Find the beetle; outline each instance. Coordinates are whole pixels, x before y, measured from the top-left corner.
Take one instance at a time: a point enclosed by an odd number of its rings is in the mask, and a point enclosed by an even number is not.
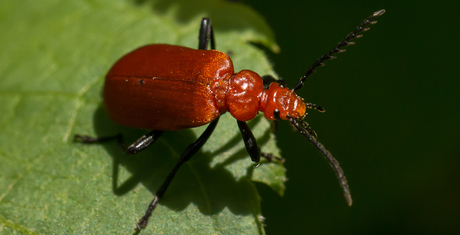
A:
[[[203,18],[200,29],[198,50],[185,47],[162,44],[152,44],[137,49],[120,58],[107,73],[103,93],[105,108],[110,119],[121,125],[136,128],[152,130],[127,148],[126,153],[134,154],[145,149],[159,138],[163,132],[191,128],[209,124],[201,136],[182,153],[178,162],[157,191],[145,214],[137,223],[136,231],[146,227],[149,219],[160,199],[164,194],[181,165],[189,160],[206,142],[213,132],[222,114],[228,112],[236,119],[246,148],[252,160],[258,164],[261,157],[274,158],[271,154],[262,154],[254,136],[246,123],[257,115],[260,110],[268,120],[287,120],[321,152],[335,172],[347,202],[351,206],[352,200],[348,184],[343,171],[338,162],[332,155],[317,139],[317,135],[304,120],[307,108],[325,112],[323,108],[315,104],[307,103],[295,93],[303,86],[307,77],[313,73],[317,67],[324,65],[323,61],[335,58],[332,54],[343,52],[342,46],[355,44],[349,40],[361,37],[358,33],[369,30],[366,26],[377,23],[373,19],[384,14],[386,10],[379,10],[366,19],[351,33],[335,47],[317,60],[307,71],[293,89],[289,89],[283,82],[271,76],[260,76],[251,70],[245,70],[235,73],[231,59],[225,53],[216,51],[213,29],[209,18]],[[121,142],[121,135],[96,138],[77,134],[73,141],[85,143],[94,143],[117,139]],[[206,50],[210,42],[212,50]]]

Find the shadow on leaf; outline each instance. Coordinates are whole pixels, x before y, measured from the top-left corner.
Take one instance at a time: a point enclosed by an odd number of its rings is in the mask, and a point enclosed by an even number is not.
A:
[[[195,204],[203,215],[213,215],[219,213],[226,207],[234,214],[243,215],[252,214],[256,217],[260,212],[260,205],[257,191],[250,179],[254,168],[251,164],[247,169],[247,175],[237,180],[225,167],[241,159],[250,159],[244,147],[228,157],[223,163],[217,164],[211,168],[210,164],[214,155],[223,153],[241,140],[241,135],[236,135],[225,145],[221,147],[214,153],[200,151],[181,167],[164,196],[160,201],[160,205],[166,206],[172,210],[179,211],[183,210],[191,203]],[[128,193],[141,183],[154,195],[168,174],[177,162],[182,151],[197,138],[191,130],[165,132],[162,137],[142,152],[134,155],[128,155],[120,149],[116,142],[103,144],[113,161],[113,181],[112,185],[114,193],[120,196]],[[101,105],[95,113],[94,122],[95,130],[98,136],[104,136],[122,133],[125,145],[128,145],[149,131],[129,128],[120,126],[112,122],[106,114],[104,109]],[[119,179],[119,170],[120,164],[132,174],[128,179]],[[269,131],[260,140],[263,145],[268,139]],[[152,198],[145,198],[146,207]],[[249,126],[254,126],[255,122],[251,122]],[[223,124],[219,122],[218,126]]]

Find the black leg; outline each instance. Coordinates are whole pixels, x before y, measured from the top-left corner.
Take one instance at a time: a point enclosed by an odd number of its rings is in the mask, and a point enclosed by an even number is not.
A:
[[[154,142],[162,135],[164,131],[158,131],[154,130],[138,139],[138,140],[129,146],[126,150],[127,153],[131,154],[135,154],[143,150],[153,143]]]
[[[210,40],[212,50],[215,50],[215,44],[214,35],[212,27],[211,20],[208,18],[203,18],[202,20],[200,29],[199,34],[199,44],[198,49],[206,50]]]
[[[386,10],[382,10],[375,12],[369,17],[365,20],[351,33],[335,47],[315,62],[308,70],[305,75],[301,77],[299,82],[297,84],[293,89],[295,92],[303,86],[306,79],[309,75],[315,72],[315,68],[319,67],[324,65],[323,61],[336,58],[332,54],[344,52],[346,50],[338,49],[344,46],[353,45],[355,42],[348,42],[353,39],[362,37],[362,35],[359,35],[360,32],[370,30],[364,27],[368,25],[377,23],[377,21],[371,21],[372,19],[380,16],[384,14]]]
[[[73,141],[76,142],[80,142],[85,144],[100,143],[101,143],[113,140],[117,140],[118,142],[122,142],[122,136],[123,135],[119,134],[113,136],[97,137],[93,137],[85,135],[82,135],[76,134]]]
[[[246,149],[250,156],[253,162],[259,163],[260,159],[261,156],[265,158],[270,162],[274,161],[272,160],[276,158],[279,162],[284,163],[284,159],[273,155],[274,154],[268,154],[260,152],[260,149],[253,134],[249,128],[246,122],[242,121],[237,121],[239,129],[240,129]]]
[[[96,138],[94,137],[78,135],[77,133],[74,138],[74,142],[80,142],[86,144],[99,143],[106,142],[112,140],[116,140],[124,151],[129,154],[135,154],[143,150],[153,143],[154,142],[162,135],[164,131],[156,131],[154,130],[140,138],[132,144],[126,149],[124,149],[123,140],[123,138],[121,134],[115,135],[116,136],[100,137]]]
[[[156,195],[151,202],[145,214],[138,222],[138,226],[135,230],[139,230],[146,227],[149,219],[153,211],[158,203],[159,199],[163,196],[174,177],[181,165],[189,160],[206,142],[209,138],[213,132],[218,122],[219,118],[212,121],[203,133],[193,144],[189,145],[185,151],[181,155],[177,164],[169,174],[166,179],[158,190],[157,189]]]
[[[259,163],[261,154],[260,149],[253,134],[249,128],[246,122],[237,120],[238,126],[242,135],[245,146],[253,162]]]

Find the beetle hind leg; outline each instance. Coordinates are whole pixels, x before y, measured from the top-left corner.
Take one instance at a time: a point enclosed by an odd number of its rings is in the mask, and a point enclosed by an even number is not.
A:
[[[85,144],[103,143],[116,139],[122,150],[129,154],[135,154],[143,150],[149,146],[157,140],[161,136],[164,131],[158,131],[154,130],[143,136],[136,141],[127,148],[125,149],[123,142],[123,138],[122,134],[118,134],[113,136],[95,137],[84,135],[80,135],[76,134],[74,137],[74,142],[79,142]]]
[[[112,136],[96,137],[92,137],[87,135],[83,135],[75,134],[73,141],[76,142],[80,142],[84,144],[101,143],[113,140],[117,140],[118,142],[122,142],[122,136],[123,135],[119,134]]]
[[[186,150],[182,153],[177,164],[175,166],[171,171],[163,183],[157,191],[156,194],[147,209],[144,216],[138,221],[137,226],[134,230],[138,231],[147,226],[148,221],[160,198],[163,196],[181,165],[188,161],[194,154],[198,152],[201,148],[207,141],[213,132],[218,122],[219,118],[218,118],[211,122],[206,129],[196,141],[188,146]]]

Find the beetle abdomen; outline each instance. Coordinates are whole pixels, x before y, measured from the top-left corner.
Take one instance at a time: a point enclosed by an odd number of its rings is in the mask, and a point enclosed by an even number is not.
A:
[[[211,94],[207,92],[206,86],[202,84],[177,80],[158,78],[138,78],[112,77],[106,81],[104,95],[107,112],[110,118],[117,123],[126,126],[145,129],[158,130],[176,130],[200,126],[209,123],[220,115],[214,104],[214,98]],[[193,96],[189,96],[185,99],[183,94],[193,94]]]
[[[150,45],[138,49],[126,55],[117,62],[107,74],[104,90],[104,102],[109,117],[118,124],[137,128],[157,130],[176,130],[200,126],[209,123],[220,115],[223,109],[217,104],[216,97],[210,86],[221,80],[226,82],[233,73],[233,66],[229,58],[223,53],[217,51],[199,50],[176,46],[164,45]]]

